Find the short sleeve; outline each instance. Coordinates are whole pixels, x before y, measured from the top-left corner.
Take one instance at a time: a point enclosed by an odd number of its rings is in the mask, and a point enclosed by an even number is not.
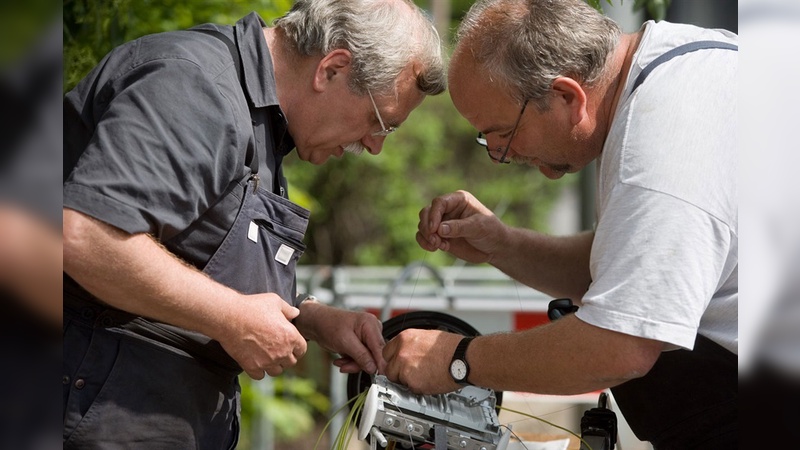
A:
[[[725,263],[731,243],[730,229],[711,215],[691,204],[664,193],[626,184],[618,184],[610,196],[602,218],[598,223],[591,254],[590,267],[593,281],[577,314],[579,318],[593,325],[627,334],[658,340],[686,348],[692,348],[702,316],[725,270]]]
[[[141,63],[97,89],[93,103],[95,127],[90,141],[64,185],[64,206],[84,213],[130,233],[149,233],[162,240],[173,237],[200,216],[231,184],[245,175],[243,136],[232,101],[225,95],[216,82],[194,62],[178,58],[164,58]]]

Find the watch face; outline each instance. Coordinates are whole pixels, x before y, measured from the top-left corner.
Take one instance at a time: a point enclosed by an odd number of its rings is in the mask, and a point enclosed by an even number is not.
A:
[[[461,360],[457,359],[451,362],[450,368],[451,376],[455,379],[460,381],[465,379],[467,374],[467,367],[465,362]]]

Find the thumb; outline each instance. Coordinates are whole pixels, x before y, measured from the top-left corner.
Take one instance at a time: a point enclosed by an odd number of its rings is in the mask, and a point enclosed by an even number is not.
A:
[[[265,370],[259,369],[253,369],[249,370],[245,370],[245,371],[249,377],[255,380],[261,380],[265,378],[266,374]]]
[[[286,319],[290,321],[299,316],[299,309],[285,302],[282,302],[281,311],[284,315]]]
[[[442,222],[439,227],[438,233],[440,236],[449,238],[468,237],[464,235],[469,228],[464,224],[465,220],[449,220],[451,221]]]
[[[359,342],[354,344],[347,356],[353,359],[361,369],[371,374],[377,371],[378,367],[369,350]]]

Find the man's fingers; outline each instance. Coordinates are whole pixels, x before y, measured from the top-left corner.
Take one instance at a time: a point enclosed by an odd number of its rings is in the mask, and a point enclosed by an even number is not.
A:
[[[434,234],[427,236],[422,233],[418,231],[415,237],[418,244],[425,250],[429,251],[433,251],[437,250],[440,239]]]
[[[477,238],[487,233],[486,228],[486,217],[480,214],[476,214],[462,219],[456,219],[444,221],[441,223],[437,232],[444,240],[454,238],[467,238],[465,239]]]
[[[341,373],[359,373],[362,369],[351,357],[345,356],[332,361],[334,365],[339,368]]]
[[[432,218],[430,205],[421,210],[419,216],[420,220],[418,226],[418,231],[415,238],[421,247],[429,251],[435,251],[439,244],[440,239],[436,232],[441,217],[437,216],[435,222]]]
[[[354,351],[351,352],[350,357],[357,362],[360,367],[365,371],[369,373],[375,373],[378,368],[376,363],[372,356],[371,351],[359,343],[359,345],[353,347]]]
[[[307,343],[304,338],[303,340],[302,337],[296,344],[294,348],[293,349],[293,355],[296,359],[300,359],[307,351]]]
[[[385,347],[386,343],[381,332],[382,328],[382,324],[376,317],[372,316],[370,319],[371,323],[366,324],[367,327],[372,327],[371,333],[368,328],[364,340],[364,342],[369,350],[374,361],[378,362],[383,360],[383,348]]]
[[[437,230],[439,227],[442,219],[444,215],[448,213],[448,203],[447,196],[441,196],[435,198],[431,203],[429,215],[428,220],[428,225],[431,231]]]
[[[264,370],[259,368],[254,368],[256,369],[246,369],[245,371],[249,377],[255,380],[262,380],[265,376],[265,372]]]
[[[427,206],[421,210],[419,214],[419,222],[418,227],[419,231],[423,233],[423,234],[427,234],[431,233],[430,222],[430,206]]]
[[[298,317],[300,312],[299,309],[285,302],[282,302],[281,309],[282,313],[283,313],[287,320],[292,320],[297,317]]]
[[[275,377],[281,374],[284,370],[282,366],[278,364],[275,364],[265,369],[266,374],[272,377]]]

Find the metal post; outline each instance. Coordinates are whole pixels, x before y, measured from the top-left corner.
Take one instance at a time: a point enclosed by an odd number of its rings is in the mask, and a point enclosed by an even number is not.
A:
[[[260,412],[254,418],[253,424],[252,441],[252,448],[255,450],[274,450],[275,433],[274,426],[267,416]],[[259,392],[262,396],[269,397],[274,397],[274,385],[271,377],[267,376],[260,381],[252,381],[251,386]]]

